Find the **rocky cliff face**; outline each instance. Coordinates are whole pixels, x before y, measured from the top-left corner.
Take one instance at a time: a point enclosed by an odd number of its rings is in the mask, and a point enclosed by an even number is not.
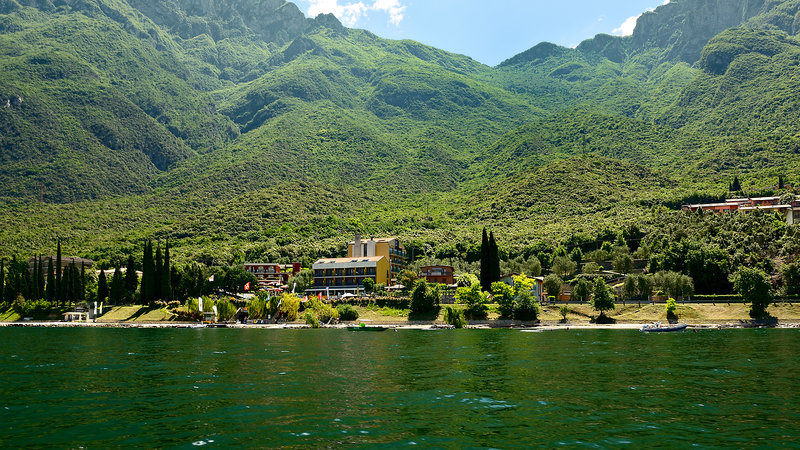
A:
[[[267,42],[285,43],[301,35],[309,26],[309,22],[295,4],[279,0],[129,0],[129,4],[143,13],[156,23],[187,39],[203,34],[207,34],[216,40],[227,37],[232,34],[252,32]]]
[[[642,15],[638,21],[632,37],[632,49],[660,48],[665,50],[664,59],[682,61],[692,64],[698,60],[705,45],[716,35],[729,28],[738,26],[764,11],[766,0],[673,0],[672,2]]]

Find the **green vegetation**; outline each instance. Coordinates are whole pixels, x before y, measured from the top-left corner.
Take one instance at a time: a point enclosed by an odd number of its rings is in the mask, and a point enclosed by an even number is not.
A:
[[[604,278],[597,278],[594,285],[593,293],[591,303],[593,309],[600,312],[600,317],[605,317],[605,312],[615,309],[614,297],[611,294],[608,287],[603,279]]]
[[[468,287],[458,287],[455,296],[456,302],[462,304],[466,305],[465,316],[471,320],[485,320],[488,316],[488,309],[489,297],[487,293],[482,291],[480,283],[476,283]]]
[[[676,313],[677,309],[677,301],[673,298],[669,298],[666,303],[665,308],[667,318],[671,322],[677,321],[678,317]]]
[[[358,311],[351,305],[347,304],[343,304],[336,307],[339,315],[340,320],[345,321],[356,321],[359,317]]]
[[[562,318],[562,322],[566,323],[567,321],[567,315],[571,312],[570,308],[566,305],[562,305],[559,309],[559,314],[560,314]]]
[[[734,289],[739,293],[744,301],[751,304],[750,313],[751,317],[758,318],[763,318],[766,314],[766,309],[772,300],[770,293],[770,284],[767,275],[760,270],[743,267],[733,276]]]
[[[514,303],[515,292],[513,288],[507,284],[502,282],[494,282],[491,286],[491,290],[494,302],[497,304],[501,317],[513,317]]]
[[[451,306],[446,306],[443,319],[447,324],[455,327],[456,328],[464,328],[468,323],[465,317],[463,310],[459,308]]]
[[[387,41],[364,31],[346,29],[332,15],[307,20],[293,4],[224,0],[214,8],[187,0],[175,0],[159,6],[143,0],[68,0],[55,6],[47,2],[5,2],[0,9],[0,127],[0,256],[0,298],[8,308],[18,298],[49,301],[55,307],[106,299],[113,305],[167,301],[242,290],[255,279],[243,271],[243,261],[300,262],[308,268],[316,258],[345,255],[344,238],[354,232],[398,236],[416,258],[455,265],[468,317],[486,316],[486,292],[493,291],[502,317],[530,316],[535,301],[495,286],[502,273],[545,274],[547,294],[558,298],[563,280],[573,285],[576,298],[589,300],[588,278],[609,277],[604,267],[625,275],[623,298],[645,300],[656,287],[673,297],[733,293],[735,276],[745,267],[764,271],[775,294],[798,296],[798,228],[771,214],[704,215],[677,211],[683,203],[714,201],[730,196],[789,195],[800,185],[800,87],[796,75],[799,46],[795,0],[768,1],[760,8],[746,8],[737,0],[719,6],[712,17],[695,2],[675,2],[648,15],[631,38],[598,35],[572,50],[544,42],[494,68],[412,41]],[[432,288],[419,288],[414,272],[399,277],[411,295],[420,289],[414,310],[430,308]],[[76,263],[59,272],[64,254],[87,256],[110,273],[95,274]],[[289,280],[299,293],[311,285],[307,270]],[[278,306],[261,298],[258,315],[278,313]],[[28,271],[27,257],[51,253],[56,246],[56,262],[37,257]],[[283,316],[297,315],[287,298]],[[642,260],[653,277],[640,275]]]
[[[423,280],[417,283],[411,295],[410,310],[412,314],[421,314],[433,312],[438,312],[441,295],[437,285],[431,285]]]

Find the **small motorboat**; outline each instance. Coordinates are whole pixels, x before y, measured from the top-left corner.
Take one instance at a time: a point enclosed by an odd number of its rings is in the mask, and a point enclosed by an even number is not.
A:
[[[661,322],[656,322],[652,324],[644,325],[639,331],[646,332],[673,332],[682,331],[686,329],[688,325],[684,323],[685,324],[678,324],[666,326],[662,326]]]

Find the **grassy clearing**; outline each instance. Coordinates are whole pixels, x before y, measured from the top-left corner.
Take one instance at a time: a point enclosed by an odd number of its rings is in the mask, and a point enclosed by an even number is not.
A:
[[[678,304],[677,315],[679,321],[692,324],[709,323],[725,323],[751,320],[749,313],[749,305],[738,303],[719,303],[715,304]],[[619,323],[646,323],[656,321],[667,322],[665,304],[643,304],[629,303],[626,305],[618,304],[615,310],[608,312],[607,316]],[[770,315],[781,321],[800,321],[800,304],[779,303],[771,305],[767,310]],[[599,314],[588,305],[569,305],[570,312],[567,316],[568,323],[587,324]],[[544,322],[558,322],[562,320],[558,311],[559,305],[551,305],[543,308],[540,319]]]
[[[709,324],[738,322],[751,320],[749,313],[749,305],[738,303],[719,303],[715,304],[679,304],[677,311],[678,321],[692,324]],[[667,322],[665,304],[645,304],[629,303],[625,305],[619,303],[613,311],[609,311],[606,315],[618,323],[648,323],[656,321]],[[371,306],[367,307],[356,307],[359,313],[359,319],[376,323],[393,324],[402,324],[418,321],[430,321],[443,322],[444,307],[435,319],[431,318],[408,320],[408,310],[385,307]],[[771,305],[767,310],[770,315],[784,322],[800,322],[800,304],[779,303]],[[568,305],[570,311],[567,316],[567,324],[591,324],[599,314],[587,304],[580,305]],[[539,319],[544,323],[561,323],[560,303],[541,307]],[[495,308],[490,307],[489,321],[500,319]]]
[[[132,321],[139,322],[158,322],[171,321],[175,320],[176,315],[171,313],[166,308],[157,309],[147,310],[142,314],[132,319]]]
[[[97,320],[99,322],[119,322],[133,320],[138,316],[143,314],[147,311],[146,307],[139,305],[133,305],[129,306],[118,306],[114,307]]]

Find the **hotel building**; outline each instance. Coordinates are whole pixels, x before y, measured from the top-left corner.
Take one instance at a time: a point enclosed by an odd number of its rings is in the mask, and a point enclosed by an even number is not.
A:
[[[260,287],[277,286],[286,285],[290,277],[295,274],[299,274],[301,270],[301,263],[284,264],[264,263],[244,263],[245,271],[254,275],[258,281]]]
[[[327,258],[316,261],[312,267],[314,284],[307,292],[322,292],[328,295],[337,295],[345,293],[352,293],[357,294],[363,290],[363,282],[366,278],[370,278],[377,284],[389,285],[395,280],[400,271],[406,267],[406,251],[397,238],[387,238],[362,240],[360,235],[356,235],[354,240],[348,244],[348,258]]]

